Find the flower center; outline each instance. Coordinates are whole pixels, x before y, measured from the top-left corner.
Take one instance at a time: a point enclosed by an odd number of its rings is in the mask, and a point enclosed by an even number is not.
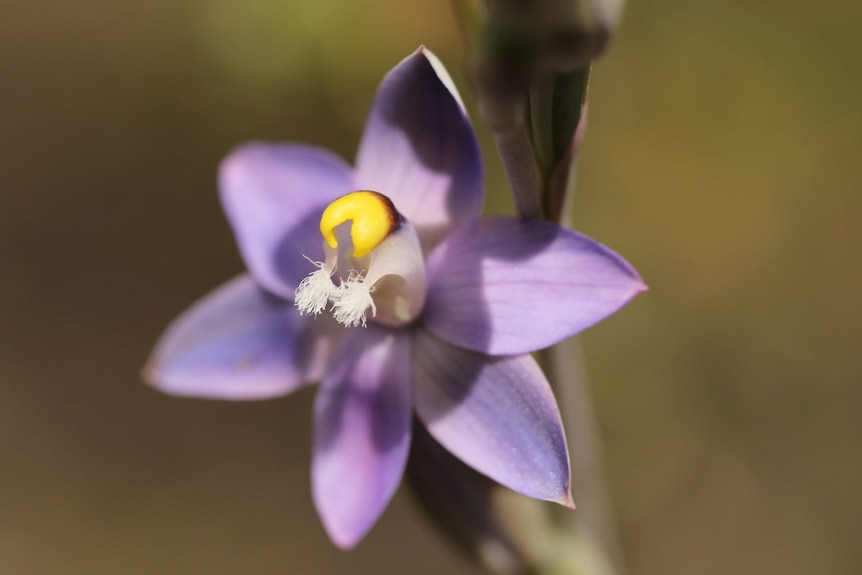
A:
[[[366,325],[368,310],[376,322],[394,326],[404,325],[417,317],[425,300],[425,273],[423,256],[415,229],[397,210],[389,198],[378,192],[363,190],[346,194],[334,200],[323,211],[320,222],[325,260],[321,262],[306,258],[318,268],[300,282],[295,294],[295,304],[301,313],[319,314],[328,307],[337,321],[348,327]]]

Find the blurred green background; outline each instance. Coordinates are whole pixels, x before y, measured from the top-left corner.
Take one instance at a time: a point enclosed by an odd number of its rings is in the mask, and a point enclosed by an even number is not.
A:
[[[425,521],[405,489],[356,551],[344,555],[329,543],[311,506],[309,478],[311,390],[272,403],[221,403],[164,397],[142,385],[138,372],[162,328],[193,300],[243,269],[214,192],[217,162],[234,144],[251,139],[298,140],[327,146],[352,159],[374,89],[385,72],[422,42],[439,54],[463,88],[463,49],[449,5],[440,1],[108,0],[4,2],[0,11],[0,573],[13,575],[430,573],[475,572]],[[860,153],[862,149],[862,7],[841,1],[656,1],[631,3],[618,38],[594,70],[588,134],[579,172],[575,225],[628,257],[652,289],[583,337],[622,537],[632,575],[862,574],[862,361]],[[499,166],[487,145],[489,187],[499,210],[509,205]]]

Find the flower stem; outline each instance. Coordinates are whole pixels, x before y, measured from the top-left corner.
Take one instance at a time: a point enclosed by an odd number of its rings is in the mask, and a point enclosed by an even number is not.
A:
[[[495,143],[512,189],[517,211],[524,218],[539,218],[542,214],[541,200],[542,178],[533,156],[532,147],[528,130],[524,123],[519,123],[514,127],[505,131],[497,131],[493,132]]]
[[[572,467],[573,496],[577,506],[576,514],[561,512],[561,528],[576,533],[584,529],[595,539],[613,574],[621,575],[625,574],[625,566],[611,499],[607,490],[603,462],[603,448],[597,428],[595,413],[590,395],[580,339],[576,336],[542,352],[549,379],[553,382],[560,406],[567,437]]]
[[[572,471],[573,498],[577,506],[576,513],[567,513],[563,510],[556,510],[560,525],[560,531],[570,534],[578,550],[574,560],[579,565],[584,565],[583,553],[594,556],[597,563],[589,574],[626,575],[624,555],[620,541],[611,498],[607,488],[603,459],[603,449],[595,412],[589,391],[589,382],[580,337],[575,336],[539,353],[539,359],[556,393],[567,437]],[[554,193],[561,194],[563,198],[556,213],[545,213],[545,217],[556,221],[565,227],[572,228],[571,207],[575,191],[575,170],[585,122],[586,83],[589,72],[587,68],[581,89],[577,124],[568,132],[574,133],[572,153],[560,162],[568,162],[567,171],[563,189],[553,191],[545,190],[545,194]],[[562,573],[569,572],[564,566]]]

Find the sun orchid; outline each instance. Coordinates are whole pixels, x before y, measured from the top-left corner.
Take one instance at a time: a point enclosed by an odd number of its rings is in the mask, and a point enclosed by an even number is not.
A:
[[[556,343],[614,312],[644,287],[637,273],[617,254],[581,234],[544,221],[527,221],[510,217],[481,217],[484,184],[480,152],[465,109],[447,72],[432,53],[422,47],[391,70],[379,88],[359,148],[355,169],[327,150],[296,144],[247,144],[230,154],[220,169],[220,196],[249,272],[212,291],[172,323],[159,342],[145,371],[148,383],[169,394],[234,400],[272,398],[320,381],[314,405],[313,499],[328,534],[340,548],[355,546],[381,515],[402,477],[409,450],[414,413],[439,444],[479,472],[522,494],[571,506],[569,461],[560,414],[548,382],[530,353]]]

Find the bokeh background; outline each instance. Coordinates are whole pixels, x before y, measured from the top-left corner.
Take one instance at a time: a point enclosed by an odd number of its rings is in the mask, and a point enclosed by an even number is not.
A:
[[[432,573],[476,572],[424,520],[407,490],[402,490],[368,538],[348,555],[330,545],[311,506],[309,480],[311,390],[271,403],[221,403],[164,397],[140,383],[139,371],[162,328],[191,301],[243,269],[214,192],[218,161],[233,145],[251,139],[296,140],[325,145],[352,159],[374,88],[386,70],[423,42],[439,54],[463,88],[463,49],[449,5],[440,1],[110,0],[0,1],[0,572],[9,575]],[[650,283],[651,291],[583,336],[595,405],[604,439],[610,485],[631,575],[862,573],[862,361],[862,308],[860,156],[862,149],[862,7],[849,2],[655,0],[631,3],[617,41],[593,71],[590,126],[579,172],[575,225],[625,255]],[[486,146],[494,210],[508,210],[507,191],[490,147]]]

